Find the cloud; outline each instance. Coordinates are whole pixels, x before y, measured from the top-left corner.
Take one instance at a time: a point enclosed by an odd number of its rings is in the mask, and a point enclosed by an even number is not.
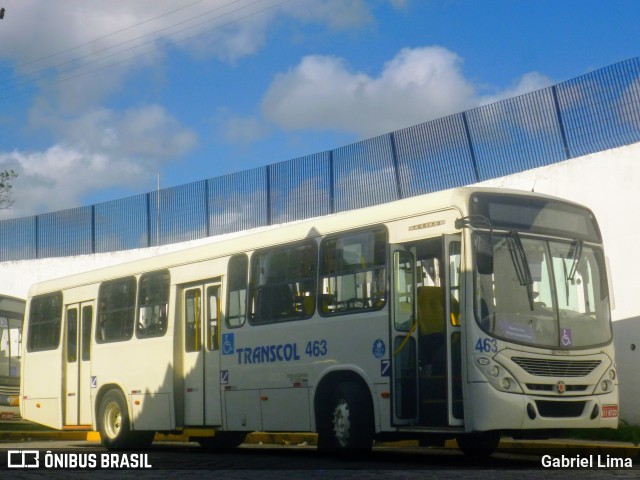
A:
[[[367,137],[419,123],[471,107],[475,104],[475,88],[460,72],[461,59],[452,52],[440,47],[424,47],[413,49],[405,48],[386,64],[377,77],[372,77],[364,73],[351,71],[343,59],[329,56],[306,56],[296,67],[285,73],[277,75],[265,94],[262,105],[264,116],[286,130],[309,128],[313,129],[346,130]]]
[[[290,4],[283,5],[284,11],[289,15],[299,20],[316,23],[325,24],[334,29],[343,29],[359,27],[373,22],[373,16],[367,4],[362,0],[327,0],[321,1],[307,0],[288,3]]]
[[[483,96],[480,101],[480,105],[485,105],[506,99],[515,97],[548,87],[555,83],[548,77],[538,72],[530,72],[525,74],[517,80],[513,86],[491,95]]]
[[[350,28],[371,22],[373,16],[365,0],[298,0],[284,3],[280,0],[214,0],[182,4],[169,0],[114,0],[107,2],[96,0],[58,0],[54,2],[38,2],[19,0],[5,0],[3,5],[7,10],[7,17],[2,25],[3,38],[0,44],[0,58],[11,62],[15,69],[14,83],[25,87],[34,83],[46,96],[57,99],[64,108],[79,108],[83,105],[95,104],[120,87],[132,71],[162,65],[167,44],[199,59],[217,58],[229,62],[257,53],[265,45],[269,28],[282,17],[299,21],[324,25],[330,28]],[[17,91],[10,88],[6,93]]]
[[[106,109],[97,109],[66,122],[54,115],[50,117],[42,116],[37,120],[41,126],[46,126],[63,138],[59,143],[43,151],[30,152],[20,151],[0,153],[0,170],[13,169],[20,177],[14,182],[15,204],[11,209],[0,212],[3,218],[16,217],[69,208],[86,203],[82,201],[85,195],[109,188],[123,188],[138,191],[140,186],[149,176],[149,172],[156,172],[160,166],[183,155],[195,146],[197,141],[195,134],[181,125],[162,108],[156,105],[119,112]]]
[[[224,108],[219,108],[215,118],[217,124],[225,140],[232,144],[241,144],[252,143],[266,137],[269,133],[269,125],[261,118],[257,115],[239,116]]]
[[[304,57],[298,65],[286,72],[277,74],[264,95],[261,108],[264,118],[286,131],[307,129],[347,131],[358,134],[362,138],[370,137],[452,114],[515,95],[522,94],[551,84],[547,78],[537,73],[526,74],[511,88],[491,96],[481,97],[479,87],[465,77],[461,69],[462,59],[452,51],[438,46],[404,48],[388,61],[376,77],[350,69],[345,60],[337,57],[316,55]]]

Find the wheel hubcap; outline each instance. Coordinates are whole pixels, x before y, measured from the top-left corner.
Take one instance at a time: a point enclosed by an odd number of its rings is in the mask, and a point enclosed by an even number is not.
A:
[[[350,429],[349,406],[344,400],[341,400],[334,410],[333,420],[333,424],[335,437],[340,447],[346,447],[348,443],[350,434]]]
[[[122,416],[119,406],[114,402],[108,404],[107,408],[105,410],[104,418],[105,432],[109,438],[116,438],[120,431],[121,426]]]

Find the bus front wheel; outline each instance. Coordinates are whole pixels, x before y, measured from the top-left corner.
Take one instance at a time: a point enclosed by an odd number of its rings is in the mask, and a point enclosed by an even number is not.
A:
[[[373,442],[373,414],[370,399],[362,387],[352,382],[345,382],[338,385],[332,398],[331,407],[326,416],[319,435],[319,447],[342,450],[353,449],[370,450]]]
[[[98,428],[103,446],[110,449],[141,448],[146,448],[152,443],[155,433],[150,431],[132,431],[126,401],[124,396],[120,390],[112,389],[105,394],[100,403],[98,414]]]

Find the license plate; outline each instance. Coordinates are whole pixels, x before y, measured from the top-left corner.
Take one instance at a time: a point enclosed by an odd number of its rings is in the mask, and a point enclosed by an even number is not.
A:
[[[602,413],[601,417],[604,418],[614,418],[618,417],[618,405],[603,405],[602,408]]]

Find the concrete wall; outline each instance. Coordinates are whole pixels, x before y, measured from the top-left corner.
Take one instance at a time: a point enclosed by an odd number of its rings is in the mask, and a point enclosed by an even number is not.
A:
[[[636,301],[640,292],[640,282],[637,271],[640,267],[640,249],[635,248],[636,239],[640,239],[640,223],[635,223],[638,218],[636,193],[640,186],[640,143],[590,155],[482,183],[480,185],[518,189],[549,194],[575,201],[590,207],[597,217],[603,234],[606,252],[610,262],[615,303],[613,314],[618,366],[621,388],[621,407],[622,417],[631,423],[640,424],[640,403],[634,399],[640,398],[640,376],[634,367],[640,363],[640,306]],[[189,246],[209,243],[239,235],[231,234],[222,237],[203,239],[186,243],[143,249],[83,256],[0,263],[0,293],[21,297],[26,297],[30,285],[35,282],[176,250]]]

